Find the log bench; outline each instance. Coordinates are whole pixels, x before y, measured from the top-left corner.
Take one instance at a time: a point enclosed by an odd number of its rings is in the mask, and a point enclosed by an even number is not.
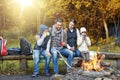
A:
[[[119,71],[120,69],[120,53],[115,53],[105,52],[101,52],[101,54],[105,54],[105,59],[112,60],[116,60],[117,63],[116,67]]]
[[[33,60],[33,59],[32,55],[27,56],[23,55],[6,55],[8,56],[4,56],[0,57],[0,61],[4,60],[2,61],[7,60],[19,60],[20,64],[19,63],[20,67],[21,72],[22,71],[26,71],[28,63],[27,61],[29,60]],[[105,59],[112,60],[116,60],[117,61],[117,65],[116,65],[118,70],[120,70],[120,53],[113,53],[105,52],[101,52],[101,54],[105,54]],[[44,57],[42,56],[40,58],[42,63],[43,61],[44,63]]]
[[[0,61],[11,60],[11,61],[14,60],[19,60],[19,64],[21,72],[22,71],[26,71],[28,62],[26,61],[30,60],[34,60],[33,59],[32,55],[27,56],[23,55],[6,55],[8,56],[4,56],[0,57]]]

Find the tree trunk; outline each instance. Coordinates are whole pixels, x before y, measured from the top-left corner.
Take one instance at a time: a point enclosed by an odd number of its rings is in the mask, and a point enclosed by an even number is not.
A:
[[[103,19],[104,26],[106,34],[106,42],[108,42],[109,34],[108,33],[108,29],[106,21]]]
[[[36,31],[39,32],[39,28],[40,22],[40,13],[38,14],[37,15],[36,20],[37,18],[36,23]]]
[[[43,24],[45,24],[46,19],[46,15],[44,14],[43,20]]]

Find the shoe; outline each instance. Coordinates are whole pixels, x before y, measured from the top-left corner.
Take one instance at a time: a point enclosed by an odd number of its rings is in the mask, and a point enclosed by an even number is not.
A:
[[[46,76],[50,76],[50,74],[48,70],[45,70],[45,74]]]
[[[33,74],[32,77],[38,77],[40,75],[38,74]]]
[[[44,74],[47,76],[48,76],[52,75],[49,73]]]
[[[56,73],[53,75],[57,75],[56,76],[60,74]]]

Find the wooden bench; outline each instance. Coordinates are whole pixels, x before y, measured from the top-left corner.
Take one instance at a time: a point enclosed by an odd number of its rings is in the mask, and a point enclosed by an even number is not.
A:
[[[26,61],[30,60],[34,60],[33,59],[32,55],[27,56],[23,55],[10,55],[6,56],[0,57],[0,60],[4,60],[2,61],[7,60],[19,60],[20,62],[20,69],[21,71],[25,71],[27,68],[28,62]],[[117,65],[116,65],[118,70],[120,70],[120,53],[112,53],[106,52],[102,52],[100,53],[105,54],[105,59],[112,60],[116,60],[117,61]],[[40,57],[40,59],[44,61],[44,57]]]
[[[105,54],[105,59],[112,60],[116,60],[117,64],[116,67],[119,71],[120,69],[120,53],[114,53],[106,52],[102,52],[100,53]]]
[[[33,60],[33,56],[31,55],[27,56],[23,55],[6,55],[8,56],[4,56],[0,57],[0,61],[11,60],[11,61],[14,60],[18,60],[19,61],[20,69],[21,71],[25,71],[27,69],[28,65],[28,60]],[[45,60],[43,56],[40,57],[40,62],[45,62]]]
[[[0,61],[11,60],[11,61],[14,60],[19,60],[20,70],[22,71],[26,71],[28,64],[28,60],[33,60],[33,56],[31,55],[27,56],[23,55],[9,55],[5,56],[1,56],[0,58]],[[40,58],[40,63],[43,62],[45,62],[45,59],[42,55]],[[61,58],[58,59],[61,60]]]

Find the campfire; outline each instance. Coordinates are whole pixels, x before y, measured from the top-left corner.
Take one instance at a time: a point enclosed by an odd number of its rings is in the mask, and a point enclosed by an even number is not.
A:
[[[89,55],[90,53],[90,61],[86,62],[82,61],[81,68],[82,70],[91,71],[92,70],[97,71],[101,71],[105,68],[101,66],[101,63],[102,61],[105,57],[105,55],[100,54],[99,47],[97,51],[98,52],[90,51]]]
[[[62,80],[119,80],[120,78],[120,70],[117,70],[113,69],[111,65],[113,65],[105,60],[103,62],[103,60],[105,57],[106,56],[101,54],[99,49],[96,51],[90,51],[90,61],[88,62],[84,62],[80,59],[82,58],[77,57],[79,58],[74,58],[73,63],[74,66],[70,68],[67,70],[67,74],[64,74],[66,75],[55,77],[57,76],[52,76],[52,79],[50,80],[57,80],[58,78]],[[81,63],[82,61],[82,65]]]
[[[99,47],[97,51],[90,51],[90,61],[88,62],[83,62],[80,57],[76,58],[74,58],[73,63],[74,66],[70,68],[67,70],[67,74],[64,75],[60,77],[59,75],[56,79],[56,76],[53,76],[51,80],[57,80],[58,78],[62,80],[120,80],[120,70],[116,70],[112,68],[112,64],[103,58],[105,58],[105,55],[102,55],[100,52]],[[106,57],[107,59],[107,56]]]

